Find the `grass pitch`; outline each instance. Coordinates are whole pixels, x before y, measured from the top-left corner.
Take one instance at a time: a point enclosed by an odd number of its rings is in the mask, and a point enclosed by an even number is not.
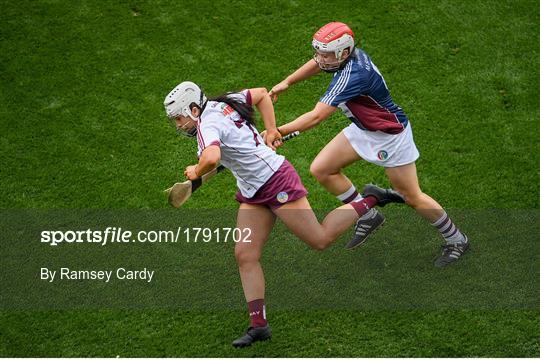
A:
[[[536,88],[538,81],[538,12],[534,1],[380,1],[357,2],[271,1],[267,2],[161,1],[71,2],[47,1],[6,2],[0,14],[0,146],[1,152],[0,201],[2,209],[57,208],[166,208],[162,190],[180,179],[184,167],[196,161],[194,144],[177,137],[166,123],[161,100],[179,82],[187,79],[200,83],[209,95],[250,87],[271,87],[311,57],[310,36],[324,23],[337,20],[349,23],[383,74],[395,100],[406,111],[413,125],[415,140],[421,154],[418,167],[422,188],[447,208],[463,210],[504,209],[530,211],[536,219],[539,207],[538,110]],[[539,356],[538,303],[533,308],[356,310],[269,309],[269,318],[274,330],[274,340],[243,351],[233,350],[229,342],[247,326],[245,310],[7,310],[0,313],[0,356],[495,356],[508,357]],[[296,167],[310,193],[310,201],[315,208],[329,208],[339,204],[309,175],[309,164],[324,144],[349,122],[338,113],[317,128],[286,144],[281,151]],[[531,232],[531,241],[505,241],[475,233],[482,255],[474,252],[461,263],[443,274],[473,278],[476,261],[505,261],[510,272],[524,260],[515,253],[529,253],[532,264],[529,278],[538,277],[536,232]],[[287,122],[313,107],[329,82],[329,76],[321,75],[290,89],[276,104],[277,123]],[[223,175],[195,194],[185,206],[194,209],[236,209],[234,181],[231,175]],[[381,168],[359,162],[345,170],[358,186],[368,182],[389,185]],[[411,256],[412,232],[393,244],[400,262]],[[495,222],[493,230],[505,233],[510,215]],[[440,243],[436,233],[429,238],[416,238],[434,249]],[[489,250],[503,243],[513,250]],[[533,280],[530,290],[538,293],[538,282]],[[270,244],[278,250],[286,245],[276,241]],[[241,292],[238,277],[229,278]],[[222,252],[231,261],[232,250]],[[385,239],[384,229],[376,238]],[[299,242],[295,250],[305,250]]]

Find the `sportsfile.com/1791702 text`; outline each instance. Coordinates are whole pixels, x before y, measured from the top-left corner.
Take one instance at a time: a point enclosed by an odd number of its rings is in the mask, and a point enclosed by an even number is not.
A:
[[[189,227],[178,227],[176,231],[168,230],[143,230],[134,232],[117,227],[108,227],[103,230],[94,230],[90,229],[82,230],[47,230],[41,231],[40,242],[53,246],[57,246],[63,244],[90,243],[104,245],[111,243],[118,243],[122,244],[131,243],[177,243],[181,242],[192,243],[207,243],[214,242],[218,243],[235,242],[251,242],[251,228],[239,228],[227,227],[219,228]]]

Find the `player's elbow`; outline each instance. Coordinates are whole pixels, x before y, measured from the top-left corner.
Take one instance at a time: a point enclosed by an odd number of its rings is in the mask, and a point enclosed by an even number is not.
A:
[[[218,155],[212,155],[207,158],[206,161],[207,162],[209,166],[213,166],[213,167],[217,166],[220,161],[220,156]]]
[[[311,112],[311,122],[313,126],[317,125],[321,122],[328,118],[336,109],[336,107],[331,106],[324,103],[319,102]]]
[[[217,166],[221,159],[221,152],[219,146],[213,145],[211,145],[204,150],[201,158],[201,162],[203,162],[208,166],[213,166],[213,167]]]
[[[314,109],[311,113],[311,127],[315,126],[319,124],[324,120],[326,119],[326,116],[322,113],[316,109]]]
[[[211,167],[216,167],[218,164],[220,159],[218,158],[210,158],[206,160],[207,165]]]

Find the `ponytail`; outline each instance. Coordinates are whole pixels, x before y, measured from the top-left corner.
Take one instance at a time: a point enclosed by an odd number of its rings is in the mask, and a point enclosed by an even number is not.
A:
[[[229,95],[233,93],[226,93],[228,94],[221,95],[214,98],[210,99],[210,101],[221,102],[225,103],[230,106],[239,114],[241,118],[248,122],[250,125],[255,126],[254,111],[252,107],[246,103],[242,102],[238,99]]]

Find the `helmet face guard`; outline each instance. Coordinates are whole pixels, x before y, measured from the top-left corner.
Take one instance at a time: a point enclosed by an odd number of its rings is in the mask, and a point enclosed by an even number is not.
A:
[[[197,135],[197,127],[193,127],[190,129],[177,128],[177,133],[186,137],[193,138]]]
[[[344,60],[340,61],[336,58],[333,60],[329,60],[325,58],[324,53],[319,52],[315,51],[313,58],[321,70],[328,72],[335,72],[339,70],[342,66],[342,64],[346,61]],[[332,55],[332,52],[327,53]]]
[[[318,65],[323,71],[330,72],[336,72],[343,66],[351,55],[355,47],[354,40],[354,34],[350,28],[345,24],[340,22],[332,22],[319,29],[313,36],[312,45],[315,51],[314,59]],[[326,59],[329,57],[324,55],[324,54],[334,53],[335,59]],[[348,49],[348,54],[345,58],[345,50]]]
[[[187,128],[188,122],[184,123],[184,125],[180,126],[177,125],[176,120],[177,117],[168,117],[170,125],[175,129],[177,134],[180,135],[191,138],[195,137],[197,134],[197,126],[194,126],[190,128]]]
[[[187,116],[181,115],[175,116],[167,116],[170,125],[175,129],[177,134],[180,135],[191,138],[197,136],[197,121],[192,118],[193,117]],[[181,116],[185,122],[181,125],[178,124],[177,121]],[[189,126],[191,122],[194,126]]]

